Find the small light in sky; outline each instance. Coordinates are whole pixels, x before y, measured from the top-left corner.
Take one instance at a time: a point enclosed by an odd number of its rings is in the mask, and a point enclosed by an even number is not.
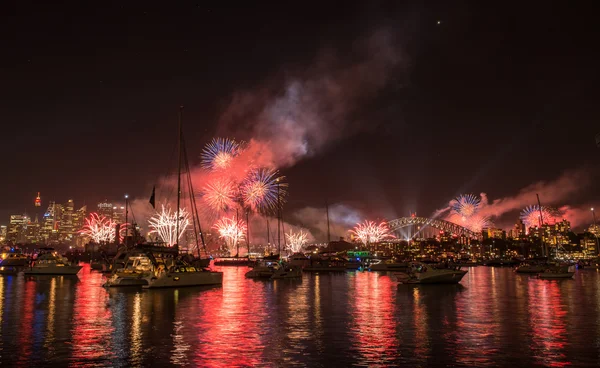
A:
[[[437,24],[440,25],[441,23],[440,19],[439,21],[438,19]]]

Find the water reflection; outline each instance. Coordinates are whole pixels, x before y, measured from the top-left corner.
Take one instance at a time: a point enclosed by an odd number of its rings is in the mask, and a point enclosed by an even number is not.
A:
[[[600,345],[595,337],[600,328],[600,274],[592,270],[577,273],[575,279],[558,282],[517,275],[511,269],[471,268],[461,285],[400,285],[389,275],[367,272],[332,274],[305,274],[302,280],[258,281],[244,278],[245,268],[224,268],[224,285],[220,287],[154,290],[102,288],[103,276],[86,266],[77,277],[46,277],[0,276],[0,366],[178,366],[183,365],[217,367],[226,366],[432,366],[530,366],[599,365]]]
[[[572,364],[566,359],[565,350],[565,346],[567,342],[566,335],[566,314],[559,287],[559,281],[548,281],[536,280],[529,283],[529,295],[531,310],[531,317],[530,321],[533,334],[533,343],[531,347],[538,364],[559,367]]]

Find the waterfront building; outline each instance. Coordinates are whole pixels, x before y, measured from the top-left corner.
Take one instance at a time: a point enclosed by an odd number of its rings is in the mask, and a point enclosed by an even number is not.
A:
[[[41,225],[37,216],[33,222],[29,221],[26,226],[25,231],[25,239],[27,243],[39,243],[41,239],[40,234]]]
[[[5,225],[0,225],[0,242],[4,242],[6,240],[7,232],[7,226]]]

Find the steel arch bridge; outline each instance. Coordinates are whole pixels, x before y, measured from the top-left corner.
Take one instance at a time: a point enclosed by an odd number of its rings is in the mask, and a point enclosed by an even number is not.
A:
[[[477,239],[481,239],[482,235],[464,227],[451,222],[439,219],[435,219],[420,217],[403,217],[388,222],[388,225],[391,231],[395,231],[402,228],[410,226],[428,226],[460,236],[465,236]]]

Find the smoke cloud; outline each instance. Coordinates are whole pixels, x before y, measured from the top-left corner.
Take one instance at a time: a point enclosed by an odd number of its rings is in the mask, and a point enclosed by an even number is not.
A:
[[[489,217],[496,226],[504,222],[507,228],[512,227],[516,221],[516,217],[506,218],[508,214],[515,215],[525,207],[538,204],[536,194],[539,194],[542,205],[552,207],[558,210],[560,217],[569,220],[574,227],[590,223],[590,207],[573,208],[564,204],[571,201],[574,196],[591,184],[590,175],[585,169],[571,171],[566,171],[557,178],[549,181],[540,181],[529,185],[519,190],[517,194],[489,201],[487,193],[480,193],[481,201],[478,212],[479,215]],[[434,215],[441,216],[447,220],[452,221],[456,217],[450,212],[451,206],[435,211]]]
[[[329,143],[355,133],[363,128],[360,123],[352,119],[350,115],[380,92],[390,81],[390,77],[401,61],[400,52],[392,33],[386,30],[380,30],[367,38],[356,42],[353,53],[349,55],[341,55],[331,51],[321,53],[312,65],[304,69],[293,72],[287,71],[283,77],[274,78],[258,89],[236,92],[220,118],[218,132],[222,135],[231,135],[250,140],[261,154],[267,155],[273,166],[280,168],[292,166],[302,158],[316,154]]]

